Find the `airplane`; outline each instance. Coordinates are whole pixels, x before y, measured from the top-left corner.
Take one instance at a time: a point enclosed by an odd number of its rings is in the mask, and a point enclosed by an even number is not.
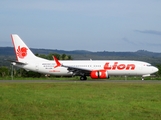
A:
[[[41,73],[46,74],[57,76],[80,76],[80,80],[87,80],[87,76],[89,76],[93,79],[106,79],[113,75],[136,76],[142,76],[142,80],[144,80],[144,77],[150,76],[152,74],[158,71],[158,68],[157,68],[146,62],[141,61],[127,60],[77,60],[59,60],[54,56],[53,55],[53,60],[49,60],[35,56],[33,53],[23,41],[17,34],[11,34],[11,37],[15,52],[17,60],[13,61],[12,59],[11,64],[20,68],[22,68],[28,71],[33,71]]]

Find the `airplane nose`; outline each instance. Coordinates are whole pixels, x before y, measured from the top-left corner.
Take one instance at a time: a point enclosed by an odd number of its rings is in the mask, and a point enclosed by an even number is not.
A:
[[[159,69],[156,67],[154,67],[153,70],[154,72],[158,72]]]

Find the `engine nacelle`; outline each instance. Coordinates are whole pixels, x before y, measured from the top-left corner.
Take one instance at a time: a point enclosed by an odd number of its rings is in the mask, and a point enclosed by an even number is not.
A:
[[[99,79],[97,78],[104,79],[109,78],[109,76],[107,70],[95,70],[90,73],[90,77],[93,79]]]

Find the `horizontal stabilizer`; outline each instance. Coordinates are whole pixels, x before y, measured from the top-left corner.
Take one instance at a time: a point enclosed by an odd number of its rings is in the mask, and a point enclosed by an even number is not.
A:
[[[25,63],[13,60],[9,60],[5,59],[7,61],[11,62],[12,65],[17,65],[15,64],[20,65],[27,65],[27,63]]]

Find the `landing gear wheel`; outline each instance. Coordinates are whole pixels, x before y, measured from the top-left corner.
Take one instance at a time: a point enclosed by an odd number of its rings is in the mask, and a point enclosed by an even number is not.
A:
[[[80,76],[80,80],[85,81],[83,80],[87,80],[87,77],[85,76]]]

